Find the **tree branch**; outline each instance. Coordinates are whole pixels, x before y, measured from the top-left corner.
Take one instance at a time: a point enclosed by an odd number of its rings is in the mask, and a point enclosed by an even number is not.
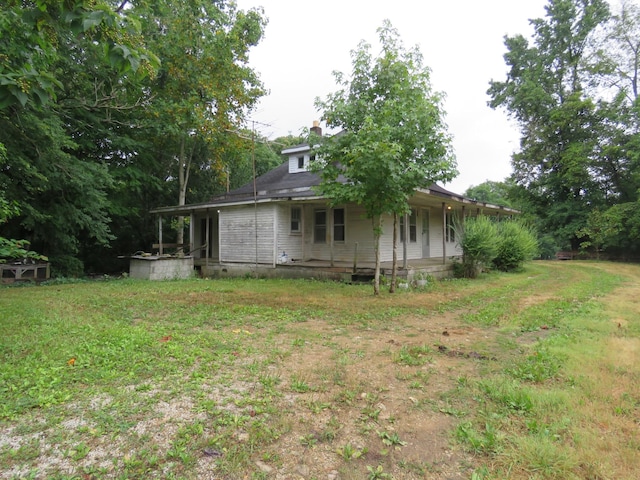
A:
[[[123,0],[119,7],[115,10],[115,13],[121,13],[121,12],[129,1],[130,0]]]

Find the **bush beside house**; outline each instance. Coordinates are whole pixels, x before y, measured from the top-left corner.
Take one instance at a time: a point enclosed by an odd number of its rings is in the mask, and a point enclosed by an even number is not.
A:
[[[514,271],[520,269],[526,261],[533,259],[538,254],[538,243],[535,234],[531,228],[516,220],[497,222],[486,216],[467,218],[456,227],[459,244],[463,251],[462,261],[458,265],[455,272],[456,276],[468,278],[475,278],[482,270],[494,268],[503,271]]]

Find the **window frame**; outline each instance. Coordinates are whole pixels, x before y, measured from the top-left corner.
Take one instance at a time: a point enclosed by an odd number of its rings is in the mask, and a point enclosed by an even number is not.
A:
[[[297,205],[291,205],[290,208],[290,234],[294,235],[298,235],[302,233],[302,207]],[[294,229],[293,224],[294,226],[294,221],[297,222],[297,229]],[[294,211],[298,212],[297,218],[294,218]]]
[[[326,208],[318,208],[314,209],[313,234],[313,244],[326,244],[327,225],[327,221],[328,217]],[[318,214],[324,214],[324,224],[318,224]],[[323,235],[319,235],[319,233],[323,233]]]
[[[455,230],[454,225],[455,221],[454,216],[455,212],[452,210],[447,210],[445,214],[445,238],[446,242],[450,243],[454,243],[456,241],[455,236]]]
[[[417,243],[417,209],[411,209],[409,215],[409,243]],[[401,215],[399,224],[400,236],[400,243],[405,243],[405,232],[404,223],[405,215]]]
[[[343,206],[339,208],[332,209],[333,213],[332,214],[333,225],[332,226],[333,237],[333,241],[337,243],[346,243],[346,210]],[[342,212],[342,222],[337,224],[336,220],[336,212]],[[338,239],[336,232],[341,228],[342,238]]]

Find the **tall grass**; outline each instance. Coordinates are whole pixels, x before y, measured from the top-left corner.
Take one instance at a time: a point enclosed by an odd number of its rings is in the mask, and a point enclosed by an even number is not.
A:
[[[504,358],[509,360],[502,369],[493,368],[486,378],[471,384],[470,397],[480,399],[480,408],[459,424],[457,438],[472,451],[477,452],[479,432],[467,439],[460,435],[460,429],[473,432],[491,431],[496,439],[486,457],[489,466],[477,469],[477,476],[486,474],[485,478],[539,478],[544,479],[635,478],[639,465],[630,459],[640,446],[628,436],[640,408],[640,343],[637,320],[630,320],[630,311],[621,312],[619,299],[640,294],[638,267],[622,267],[577,262],[570,265],[552,264],[554,272],[559,275],[558,286],[517,312],[510,303],[502,300],[496,303],[510,314],[494,313],[503,329],[516,339],[513,343],[502,343]],[[473,321],[483,322],[479,317],[469,316]],[[573,279],[561,278],[572,273]],[[615,441],[612,435],[621,435]]]

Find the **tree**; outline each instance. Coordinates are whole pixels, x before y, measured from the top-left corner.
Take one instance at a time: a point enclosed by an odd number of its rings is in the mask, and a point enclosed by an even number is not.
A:
[[[510,68],[506,81],[492,81],[488,91],[492,108],[503,107],[519,123],[522,135],[520,151],[513,156],[514,181],[525,189],[526,205],[540,220],[543,231],[552,232],[565,243],[577,249],[578,241],[576,233],[585,223],[590,206],[603,204],[605,197],[599,179],[592,174],[600,146],[598,136],[593,134],[601,119],[597,103],[585,94],[585,79],[600,66],[590,63],[587,49],[588,41],[593,32],[609,18],[608,4],[603,0],[549,0],[546,18],[531,20],[534,29],[533,46],[521,35],[504,39],[507,50],[505,61]]]
[[[139,81],[146,74],[153,73],[155,58],[145,49],[134,19],[108,1],[86,1],[66,2],[39,0],[35,2],[7,1],[0,10],[0,29],[2,37],[13,41],[0,44],[0,141],[7,149],[7,158],[0,170],[0,181],[7,197],[20,211],[3,227],[7,234],[26,239],[38,250],[50,256],[54,274],[82,274],[83,265],[76,255],[88,244],[108,245],[111,240],[108,191],[113,184],[106,160],[122,149],[112,128],[120,112],[132,107],[127,94],[140,87]]]
[[[167,177],[172,180],[177,179],[178,205],[186,204],[189,181],[194,170],[210,170],[222,178],[226,177],[225,151],[238,150],[239,138],[231,133],[241,127],[248,112],[264,92],[258,77],[247,65],[249,48],[258,43],[262,37],[265,21],[259,10],[239,11],[232,2],[212,2],[204,0],[165,0],[133,9],[143,18],[143,31],[149,45],[162,61],[162,66],[157,77],[148,85],[152,100],[148,109],[147,132],[152,154],[174,165]],[[177,230],[177,243],[183,243],[183,223],[180,217]]]
[[[407,51],[403,46],[398,33],[387,20],[378,31],[382,52],[375,59],[371,53],[371,46],[363,41],[352,53],[352,71],[350,79],[340,72],[333,74],[340,89],[323,100],[317,99],[316,104],[328,126],[342,128],[342,133],[324,138],[318,150],[318,156],[313,168],[321,178],[320,191],[330,199],[332,205],[353,202],[363,206],[372,223],[376,263],[374,282],[374,293],[379,295],[380,257],[380,238],[383,230],[382,219],[383,214],[402,215],[409,211],[409,199],[417,188],[430,186],[433,182],[451,180],[457,173],[444,120],[442,105],[442,94],[433,92],[430,83],[430,70],[423,65],[423,58],[417,47]]]
[[[512,207],[512,201],[509,199],[510,191],[513,187],[513,183],[508,180],[503,182],[490,181],[488,180],[476,186],[471,186],[464,192],[464,196],[481,202],[510,207]]]

